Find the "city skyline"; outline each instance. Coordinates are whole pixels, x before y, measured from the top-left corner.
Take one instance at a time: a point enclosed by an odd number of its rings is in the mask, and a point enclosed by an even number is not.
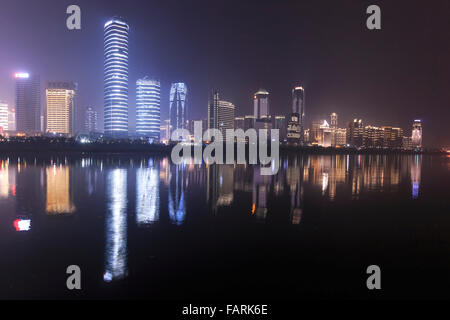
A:
[[[389,125],[409,129],[412,119],[422,119],[428,133],[424,136],[424,146],[444,146],[450,144],[448,129],[441,120],[438,111],[446,112],[447,95],[429,81],[420,82],[421,90],[415,89],[410,72],[405,72],[406,63],[399,65],[400,73],[383,67],[374,79],[363,75],[372,73],[383,58],[368,54],[368,46],[381,45],[386,41],[392,46],[393,37],[383,30],[376,36],[372,36],[362,26],[349,34],[353,37],[363,36],[368,39],[358,48],[364,58],[351,65],[349,59],[340,54],[328,56],[322,60],[329,69],[318,68],[313,73],[308,65],[318,66],[318,59],[306,54],[295,60],[291,58],[285,62],[299,61],[297,65],[288,69],[281,61],[286,53],[274,60],[264,60],[274,48],[268,47],[267,52],[259,50],[257,55],[249,57],[250,47],[258,38],[230,42],[229,33],[223,30],[213,30],[226,37],[224,41],[236,48],[243,47],[243,55],[238,62],[233,55],[220,55],[214,50],[204,59],[195,58],[191,54],[199,52],[199,44],[194,41],[189,45],[193,38],[181,39],[176,49],[187,49],[188,55],[169,55],[174,66],[166,63],[168,58],[162,58],[159,54],[176,46],[168,41],[173,39],[173,31],[151,31],[153,41],[142,42],[151,23],[146,23],[141,14],[119,5],[100,8],[81,1],[79,7],[93,14],[83,14],[83,30],[74,32],[66,29],[51,31],[63,33],[62,43],[69,41],[68,47],[79,42],[84,49],[89,42],[91,49],[78,51],[79,56],[73,66],[66,66],[66,60],[70,61],[75,53],[67,51],[67,56],[51,52],[48,56],[55,57],[56,62],[46,70],[44,63],[35,62],[45,60],[39,55],[25,55],[21,52],[13,59],[3,53],[13,65],[0,66],[0,99],[8,103],[10,108],[16,108],[10,88],[12,74],[19,70],[41,75],[41,82],[62,78],[80,83],[80,107],[91,105],[99,106],[99,94],[102,90],[98,75],[91,77],[99,67],[91,68],[93,64],[102,61],[102,24],[108,21],[108,16],[120,15],[125,17],[132,26],[130,34],[130,72],[129,81],[135,82],[139,77],[136,73],[137,68],[147,69],[152,72],[144,72],[161,77],[161,119],[168,119],[168,92],[173,79],[183,79],[190,89],[189,119],[206,118],[207,98],[210,87],[217,87],[237,108],[236,115],[252,114],[251,92],[262,86],[271,93],[271,115],[288,114],[290,107],[290,91],[297,85],[303,85],[308,93],[306,119],[306,128],[315,119],[320,119],[332,112],[337,112],[344,123],[356,117],[376,126]],[[243,15],[249,12],[249,4],[239,4],[242,14],[225,10],[225,17],[237,17],[246,36],[255,28],[243,22]],[[287,27],[295,25],[295,21],[291,20],[286,8],[306,10],[301,14],[316,14],[314,9],[305,4],[289,5],[276,8],[288,18]],[[276,28],[273,23],[263,29],[273,35],[280,31],[281,40],[272,40],[284,47],[288,46],[286,38],[292,32],[284,27]],[[330,15],[332,19],[318,30],[308,29],[312,34],[298,33],[299,40],[310,39],[313,34],[330,30],[330,23],[335,22],[336,16]],[[135,122],[135,94],[129,94],[129,127],[134,132]],[[212,10],[206,3],[195,2],[191,5],[202,12]],[[342,12],[350,18],[352,27],[358,27],[355,21],[364,17],[357,17],[355,12]],[[318,49],[318,43],[304,43],[305,52]],[[337,78],[337,69],[348,68],[348,77]],[[420,69],[425,78],[433,76],[432,70],[424,66]],[[423,61],[424,52],[420,52],[407,59]],[[142,59],[149,45],[154,48],[148,59]],[[338,68],[329,66],[332,60],[344,60]],[[240,61],[248,63],[253,68],[236,68]],[[185,67],[194,58],[196,68],[203,72],[193,72],[193,66]],[[270,62],[261,70],[254,67],[263,61]],[[388,83],[380,81],[380,77],[385,79],[394,77],[397,81]],[[210,73],[215,68],[220,70],[231,66],[230,71]],[[99,111],[99,127],[103,122],[103,115]],[[239,75],[236,82],[229,77],[233,74]],[[160,14],[164,17],[166,8],[162,5]],[[87,76],[94,79],[86,81],[78,80]],[[396,8],[387,6],[386,10],[395,12]],[[262,12],[263,17],[271,16],[269,12]],[[430,97],[430,90],[439,92]],[[205,31],[208,39],[212,31]],[[445,80],[448,75],[438,74]],[[335,91],[337,83],[340,87],[339,92]],[[223,60],[221,64],[215,63],[217,59]],[[443,22],[436,19],[436,26]],[[439,3],[432,9],[437,11]],[[18,10],[12,4],[11,10]],[[409,49],[409,39],[405,42]],[[392,86],[395,90],[385,90]],[[346,32],[350,26],[345,24]],[[363,59],[367,64],[362,67]],[[19,35],[24,33],[19,29]],[[410,10],[418,9],[413,6]]]

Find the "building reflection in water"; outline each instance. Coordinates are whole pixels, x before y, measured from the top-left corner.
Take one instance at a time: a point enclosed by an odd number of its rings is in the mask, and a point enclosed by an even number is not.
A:
[[[221,165],[214,164],[210,165],[207,165],[207,185],[206,189],[207,195],[207,200],[210,205],[213,215],[217,214],[219,207],[224,206],[229,206],[233,203],[234,197],[234,179],[235,169],[233,165]]]
[[[169,182],[168,203],[169,217],[172,222],[177,225],[180,225],[184,222],[186,213],[186,202],[185,196],[186,182],[186,164],[183,163],[178,165],[170,164],[169,173]]]
[[[139,227],[140,226],[153,223],[159,220],[160,201],[159,184],[160,175],[159,168],[159,164],[151,159],[149,159],[146,168],[141,162],[141,167],[136,170],[136,221]]]
[[[72,198],[70,184],[70,167],[67,165],[57,165],[55,164],[46,168],[46,212],[51,215],[58,214],[70,214],[75,211],[75,207],[72,201]]]
[[[110,169],[106,175],[106,235],[105,266],[104,281],[109,282],[122,279],[127,276],[127,169]]]
[[[290,202],[291,224],[300,224],[303,212],[302,206],[303,204],[303,176],[304,158],[295,158],[291,161],[286,161],[286,169],[285,167],[287,185],[289,186],[290,194]]]
[[[16,168],[9,165],[9,159],[5,159],[7,160],[1,160],[0,163],[0,199],[3,198],[7,199],[10,195],[15,196],[16,190]]]
[[[258,166],[253,166],[253,180],[252,201],[252,205],[251,214],[255,216],[258,220],[262,220],[266,219],[268,208],[268,194],[269,194],[272,176],[266,175],[260,175],[261,168]]]
[[[411,170],[411,174],[410,172],[411,177],[412,193],[412,197],[413,199],[417,199],[419,195],[419,191],[421,178],[421,174],[422,156],[420,155],[415,155],[412,161]]]

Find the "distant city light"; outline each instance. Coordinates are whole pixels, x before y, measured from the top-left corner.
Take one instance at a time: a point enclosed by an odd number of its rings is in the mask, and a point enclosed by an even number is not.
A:
[[[25,78],[25,79],[29,78],[29,73],[15,73],[15,78]]]
[[[29,231],[31,228],[31,220],[29,219],[15,219],[13,223],[14,227],[16,230],[17,231]]]

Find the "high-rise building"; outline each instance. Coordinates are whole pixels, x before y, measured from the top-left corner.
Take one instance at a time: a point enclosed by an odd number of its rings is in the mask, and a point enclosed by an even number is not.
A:
[[[170,93],[169,120],[170,118],[171,132],[172,132],[178,129],[186,129],[187,111],[187,87],[185,83],[178,82],[180,83],[172,83]]]
[[[397,128],[388,126],[384,126],[382,127],[383,133],[383,147],[386,148],[390,148],[399,149],[402,147],[403,139],[403,131],[401,128]]]
[[[150,79],[146,77],[145,78],[137,80],[136,84],[137,88],[136,95],[136,135],[144,136],[156,140],[160,139],[160,82],[157,80]]]
[[[422,127],[421,120],[414,120],[412,128],[412,135],[411,137],[413,146],[416,148],[421,148],[422,146]]]
[[[305,127],[304,123],[305,113],[305,95],[304,88],[300,86],[293,88],[292,95],[292,113],[297,114],[299,122],[300,134],[300,142],[304,144],[304,131]]]
[[[89,107],[85,110],[85,132],[90,133],[98,132],[98,114],[96,110],[93,109],[95,108]]]
[[[16,113],[15,108],[11,108],[8,115],[8,130],[11,131],[15,131],[16,129]]]
[[[226,129],[234,129],[235,110],[235,106],[230,102],[224,101],[219,99],[219,93],[215,91],[209,101],[208,114],[208,118],[209,122],[208,127],[210,129],[218,129],[221,133],[223,138],[226,138]]]
[[[336,113],[332,113],[330,116],[330,127],[333,128],[337,128],[338,126],[338,115]]]
[[[355,147],[359,147],[363,146],[364,140],[364,128],[362,119],[354,119],[354,120],[348,123],[347,134],[347,143],[351,146]]]
[[[379,148],[383,147],[384,143],[384,131],[382,128],[373,126],[366,126],[364,130],[364,146],[368,148]]]
[[[116,137],[123,137],[128,135],[128,44],[129,26],[123,19],[115,17],[106,22],[104,26],[104,130],[106,135]]]
[[[0,102],[0,132],[3,132],[9,130],[9,124],[8,117],[9,115],[8,104],[3,102]]]
[[[74,135],[74,125],[75,103],[77,84],[72,82],[49,82],[46,91],[46,132]]]
[[[279,135],[280,141],[285,141],[287,138],[287,128],[288,126],[286,117],[282,115],[277,115],[279,116],[273,116],[272,119],[272,128],[274,129],[278,129],[279,131]]]
[[[269,110],[269,92],[268,92],[264,89],[260,89],[259,91],[254,94],[254,115],[255,119],[267,118],[270,115]]]
[[[40,118],[41,114],[40,81],[40,77],[36,75],[30,75],[27,73],[15,73],[16,85],[16,130],[28,134],[36,133],[41,131]]]

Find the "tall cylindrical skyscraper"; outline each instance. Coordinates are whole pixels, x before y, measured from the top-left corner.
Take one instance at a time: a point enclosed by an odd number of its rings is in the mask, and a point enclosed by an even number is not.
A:
[[[129,26],[123,19],[115,17],[107,22],[104,27],[104,126],[105,134],[109,136],[123,137],[128,135],[128,42]]]
[[[160,136],[160,82],[157,80],[150,79],[146,77],[145,78],[137,80],[136,84],[137,88],[136,95],[136,134],[158,140]]]

